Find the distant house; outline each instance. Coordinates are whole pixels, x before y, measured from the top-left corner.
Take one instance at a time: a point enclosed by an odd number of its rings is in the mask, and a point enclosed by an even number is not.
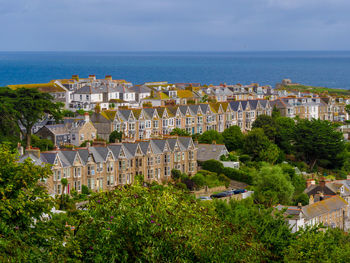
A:
[[[220,160],[220,156],[225,155],[229,153],[225,145],[219,144],[199,144],[197,145],[198,151],[198,155],[197,160],[200,161],[205,161],[213,159],[216,160]]]
[[[85,140],[94,140],[97,135],[97,130],[89,119],[89,115],[86,113],[84,119],[80,119],[68,118],[65,119],[63,124],[46,125],[37,131],[35,135],[39,136],[40,138],[47,139],[51,140],[57,146],[65,144],[72,144],[76,146],[80,146]]]
[[[287,219],[293,233],[307,226],[313,226],[321,223],[326,226],[334,228],[339,228],[344,230],[348,229],[348,204],[342,197],[338,196],[334,196],[327,199],[314,203],[310,204],[306,206],[288,206],[278,205],[276,208],[279,210],[286,209],[285,214],[287,217]]]

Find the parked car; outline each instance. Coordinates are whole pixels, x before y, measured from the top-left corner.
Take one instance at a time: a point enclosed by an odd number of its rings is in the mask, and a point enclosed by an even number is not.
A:
[[[214,194],[209,197],[213,198],[220,198],[225,197],[232,196],[232,193],[229,191],[225,191],[223,192],[219,192],[221,193]]]
[[[212,200],[212,198],[208,196],[201,196],[197,199],[205,201],[208,200]]]
[[[245,189],[237,189],[233,191],[233,193],[234,195],[247,192],[247,190]]]

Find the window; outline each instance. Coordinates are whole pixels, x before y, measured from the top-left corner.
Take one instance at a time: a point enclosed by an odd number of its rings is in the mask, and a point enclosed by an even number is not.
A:
[[[146,122],[145,125],[146,123],[146,128],[151,128],[151,121],[146,121]]]
[[[86,100],[89,100],[89,95],[86,95]]]
[[[177,127],[181,127],[181,119],[176,119],[176,125]]]
[[[161,159],[160,155],[157,155],[156,158],[156,163],[159,164],[160,164],[161,160]]]
[[[193,151],[189,151],[189,160],[193,160],[194,158],[194,152]]]
[[[164,176],[170,176],[170,167],[168,166],[167,165],[164,169]]]
[[[113,165],[113,162],[107,162],[107,172],[113,172],[113,167],[114,169]]]
[[[197,122],[198,124],[202,124],[203,122],[203,117],[202,116],[198,116],[197,118]]]
[[[95,184],[94,179],[95,178],[88,178],[87,180],[87,184],[89,185],[87,185],[89,189],[94,189]]]
[[[82,95],[80,95],[80,101],[82,101]]]
[[[124,169],[122,170],[126,169],[126,165],[125,160],[119,160],[119,169]]]
[[[191,162],[189,167],[189,171],[192,172],[194,171],[194,164],[195,163]]]
[[[129,130],[135,130],[135,123],[129,123]]]
[[[74,187],[76,191],[80,191],[81,189],[81,182],[79,181],[75,181],[74,183]]]
[[[114,176],[112,175],[108,175],[107,178],[107,185],[109,186],[110,185],[114,185]]]
[[[94,165],[88,165],[88,169],[87,174],[90,175],[95,175],[95,169]]]
[[[74,177],[76,178],[77,177],[81,177],[81,168],[79,167],[74,167]]]
[[[84,139],[84,134],[81,134],[80,136],[80,140],[83,141]]]
[[[154,121],[153,122],[153,126],[154,128],[158,128],[158,120]]]
[[[97,172],[102,172],[103,170],[103,163],[97,163]]]
[[[60,194],[61,194],[61,185],[59,185],[61,184],[57,185],[57,193]]]
[[[184,162],[185,158],[185,154],[186,153],[182,152],[182,159]]]
[[[167,127],[168,125],[168,119],[164,119],[163,122],[163,127]]]
[[[148,157],[147,165],[150,166],[154,165],[153,164],[153,157]]]
[[[153,179],[153,169],[148,169],[148,179]]]

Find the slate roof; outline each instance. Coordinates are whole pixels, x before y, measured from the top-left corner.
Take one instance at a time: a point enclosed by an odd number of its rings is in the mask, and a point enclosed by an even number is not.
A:
[[[329,212],[332,211],[340,209],[348,205],[347,203],[342,197],[338,196],[333,196],[333,197],[320,201],[310,205],[304,206],[302,209],[303,214],[307,217],[305,218],[311,219],[313,218]]]
[[[216,144],[198,144],[197,147],[198,148],[197,155],[197,160],[201,161],[205,161],[213,159],[215,160],[219,160],[221,155],[226,153],[227,154],[228,152],[226,147],[224,146],[226,145]]]

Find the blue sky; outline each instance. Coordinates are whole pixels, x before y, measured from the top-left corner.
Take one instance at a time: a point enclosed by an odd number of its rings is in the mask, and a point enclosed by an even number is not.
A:
[[[350,0],[344,0],[0,0],[0,50],[5,51],[238,51],[261,50],[350,50]]]

